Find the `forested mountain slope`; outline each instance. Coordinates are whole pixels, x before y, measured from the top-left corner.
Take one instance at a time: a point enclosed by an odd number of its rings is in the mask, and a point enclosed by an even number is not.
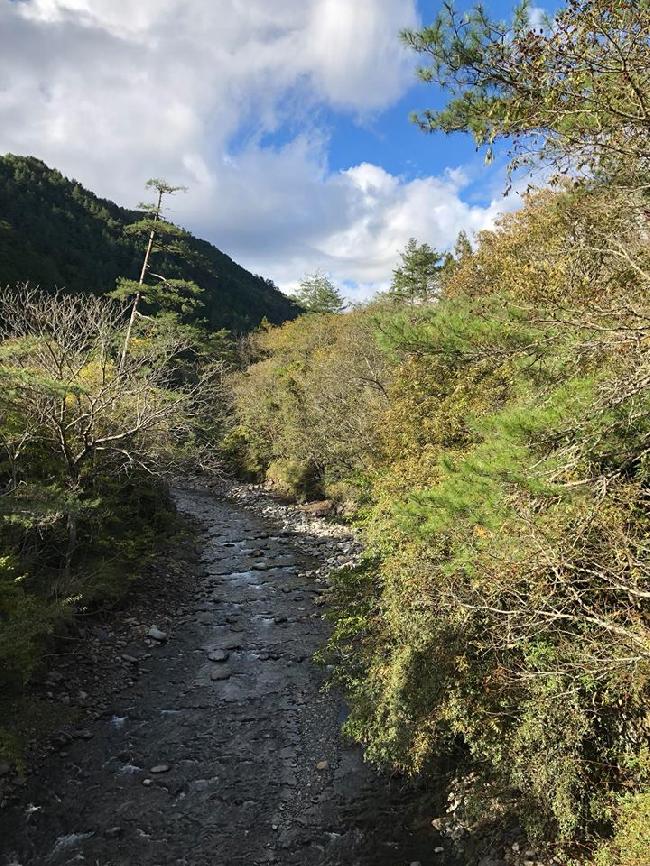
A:
[[[74,291],[101,293],[113,290],[117,276],[137,278],[141,265],[143,253],[141,240],[124,234],[124,227],[138,219],[140,215],[94,195],[77,182],[69,180],[34,157],[0,156],[0,284],[13,284],[28,281],[49,290],[59,286]],[[202,314],[210,327],[245,331],[257,325],[264,317],[277,324],[295,317],[299,309],[269,281],[250,273],[208,242],[190,237],[188,244],[198,261],[188,264],[168,255],[160,266],[167,276],[191,279],[205,290]]]

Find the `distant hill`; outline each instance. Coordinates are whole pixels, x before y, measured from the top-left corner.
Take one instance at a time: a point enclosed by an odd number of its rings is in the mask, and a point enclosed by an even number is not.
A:
[[[33,157],[0,155],[0,285],[30,282],[49,290],[58,288],[99,294],[113,289],[118,276],[137,278],[143,258],[142,242],[124,235],[124,227],[142,215],[100,198]],[[252,274],[207,241],[191,238],[189,246],[201,256],[202,264],[191,266],[171,256],[159,256],[156,266],[169,277],[192,279],[205,290],[203,315],[212,329],[227,328],[237,331],[245,331],[257,326],[265,316],[273,324],[296,318],[299,308],[270,281]]]

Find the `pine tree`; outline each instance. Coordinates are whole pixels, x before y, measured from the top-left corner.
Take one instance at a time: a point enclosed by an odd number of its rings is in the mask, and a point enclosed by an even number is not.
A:
[[[327,276],[319,271],[304,277],[294,298],[308,313],[323,313],[327,314],[342,313],[346,307],[345,299],[341,293]]]
[[[140,310],[141,302],[145,301],[159,309],[174,313],[192,311],[197,305],[202,289],[191,280],[171,279],[151,271],[152,257],[156,252],[164,252],[190,259],[191,254],[186,242],[187,232],[162,217],[164,196],[184,191],[184,187],[171,185],[163,179],[153,178],[147,181],[146,187],[154,189],[158,195],[153,203],[141,203],[140,208],[144,213],[143,218],[128,226],[124,231],[129,235],[148,239],[138,282],[121,276],[116,282],[116,289],[110,295],[118,299],[132,298],[130,315],[121,355],[119,370],[123,371],[132,335],[133,327],[137,317],[142,315]],[[156,281],[147,283],[147,278]]]
[[[394,297],[412,304],[425,303],[435,297],[439,285],[441,272],[443,265],[443,256],[427,244],[418,244],[415,238],[411,238],[401,256],[402,263],[393,272],[390,294]]]

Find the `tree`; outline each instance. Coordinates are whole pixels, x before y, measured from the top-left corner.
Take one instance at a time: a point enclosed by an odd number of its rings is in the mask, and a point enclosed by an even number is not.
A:
[[[464,15],[447,2],[433,24],[420,30],[403,30],[402,40],[426,60],[419,70],[420,79],[441,85],[451,94],[447,105],[440,111],[427,110],[413,117],[424,131],[471,132],[479,146],[487,145],[490,160],[494,142],[503,137],[512,141],[512,168],[542,160],[566,172],[581,167],[588,171],[601,170],[624,181],[641,164],[647,169],[650,162],[650,3],[646,0],[569,0],[549,27],[533,28],[528,1],[520,3],[510,24],[492,21],[480,4]]]
[[[151,257],[156,252],[163,251],[187,258],[192,256],[186,241],[188,236],[186,232],[162,218],[163,196],[186,190],[183,186],[173,186],[161,179],[153,178],[147,181],[146,187],[155,189],[157,195],[154,203],[141,203],[140,208],[146,213],[142,219],[128,226],[125,231],[130,235],[147,239],[143,263],[138,281],[118,277],[116,289],[111,296],[117,299],[133,298],[119,366],[120,372],[123,371],[136,317],[141,316],[140,307],[141,301],[145,300],[159,308],[186,312],[194,309],[202,290],[194,282],[180,279],[169,279],[162,275],[151,273]],[[146,285],[145,280],[149,276],[157,281],[152,285]]]
[[[294,298],[308,313],[340,313],[345,310],[346,304],[342,294],[328,277],[319,270],[304,277]]]
[[[391,295],[412,304],[419,303],[425,303],[433,298],[438,290],[442,268],[443,256],[425,243],[420,245],[412,237],[408,242],[404,251],[400,254],[402,262],[393,272],[393,278],[390,290]]]
[[[69,573],[77,542],[77,524],[82,511],[90,507],[85,494],[99,472],[114,476],[137,469],[153,475],[170,469],[194,436],[194,419],[207,416],[204,404],[216,396],[209,386],[212,370],[198,371],[192,383],[179,386],[175,360],[186,347],[176,334],[158,335],[155,340],[139,341],[137,350],[119,358],[118,347],[125,308],[102,297],[53,296],[27,288],[0,292],[0,431],[0,468],[6,460],[10,471],[3,495],[11,510],[27,516],[49,511],[51,520],[64,516],[68,539],[65,555],[65,572]]]
[[[473,253],[472,246],[467,234],[464,230],[461,230],[456,239],[454,249],[454,259],[459,262],[461,262]]]

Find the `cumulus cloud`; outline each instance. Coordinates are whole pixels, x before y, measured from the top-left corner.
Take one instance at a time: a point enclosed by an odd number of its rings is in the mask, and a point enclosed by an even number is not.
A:
[[[496,206],[472,207],[462,201],[464,179],[459,173],[406,181],[375,165],[359,164],[339,173],[328,170],[327,139],[314,120],[320,106],[356,115],[383,110],[399,98],[411,80],[412,66],[395,37],[398,29],[417,23],[416,0],[174,0],[0,0],[0,152],[32,153],[101,194],[128,205],[137,202],[144,179],[156,174],[190,186],[190,193],[175,200],[173,216],[248,266],[288,287],[305,271],[321,266],[343,282],[378,287],[390,274],[397,252],[411,234],[442,246],[452,241],[459,228],[474,230],[490,223]],[[265,134],[282,132],[283,146],[264,145]],[[237,145],[245,131],[247,145]]]

